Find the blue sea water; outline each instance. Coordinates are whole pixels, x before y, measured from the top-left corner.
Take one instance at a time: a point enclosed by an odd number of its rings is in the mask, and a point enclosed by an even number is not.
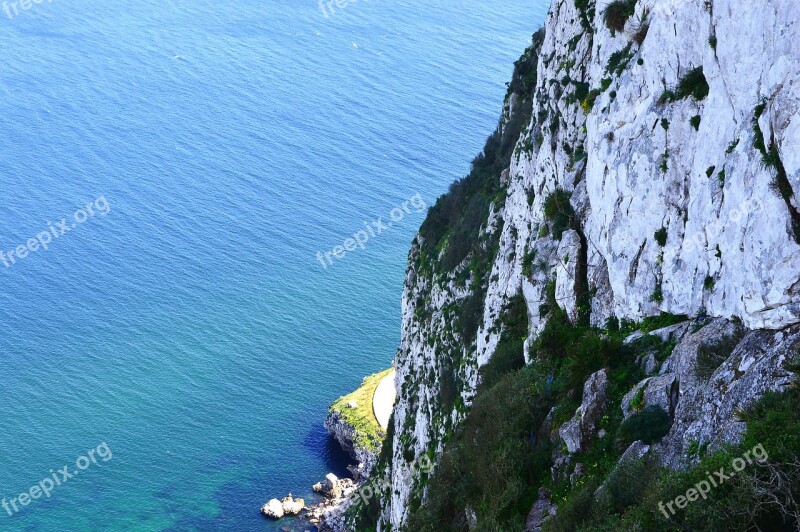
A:
[[[0,530],[274,530],[294,522],[268,523],[257,511],[267,499],[289,493],[310,497],[310,486],[331,470],[341,473],[346,461],[321,428],[329,402],[359,385],[363,376],[389,367],[399,339],[400,299],[408,246],[425,213],[411,207],[398,223],[325,269],[316,257],[418,194],[429,204],[462,174],[496,123],[512,65],[544,18],[548,0],[438,1],[357,1],[325,15],[316,1],[242,0],[227,2],[133,0],[128,2],[51,0],[0,18],[0,247],[8,267],[0,260],[0,497],[15,498],[66,465],[80,473],[10,516],[0,507]],[[112,455],[79,471],[75,461],[104,442]],[[39,235],[49,248],[26,252],[27,241]],[[61,236],[57,224],[63,217],[75,228]]]

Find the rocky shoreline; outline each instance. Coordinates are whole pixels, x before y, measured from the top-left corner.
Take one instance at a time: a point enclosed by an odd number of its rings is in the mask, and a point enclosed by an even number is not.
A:
[[[323,496],[324,500],[320,503],[307,506],[303,498],[295,498],[290,494],[282,500],[274,498],[262,506],[261,513],[266,517],[277,521],[285,517],[299,517],[306,520],[321,532],[336,532],[344,530],[344,515],[351,502],[351,498],[360,485],[350,479],[340,479],[330,472],[325,479],[312,487],[313,491]]]
[[[312,486],[312,490],[325,498],[317,504],[306,505],[304,499],[294,497],[290,494],[282,500],[274,498],[262,506],[261,513],[267,518],[278,520],[286,516],[294,516],[306,520],[321,532],[340,532],[345,530],[345,515],[347,510],[360,495],[359,491],[367,480],[370,472],[376,462],[382,442],[386,435],[384,429],[377,420],[373,407],[374,392],[385,378],[394,378],[394,370],[389,370],[365,378],[360,388],[351,394],[340,398],[331,405],[324,426],[328,432],[353,459],[357,464],[347,467],[353,478],[339,478],[331,472],[320,482]],[[391,397],[392,405],[395,397]]]

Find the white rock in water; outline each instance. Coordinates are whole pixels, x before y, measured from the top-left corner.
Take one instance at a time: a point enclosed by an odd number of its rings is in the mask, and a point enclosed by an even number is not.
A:
[[[264,516],[274,519],[281,519],[285,514],[283,506],[281,502],[277,499],[272,499],[262,507],[261,511]]]
[[[294,499],[291,494],[282,500],[282,507],[284,515],[297,515],[304,509],[305,503],[303,499],[300,498]]]

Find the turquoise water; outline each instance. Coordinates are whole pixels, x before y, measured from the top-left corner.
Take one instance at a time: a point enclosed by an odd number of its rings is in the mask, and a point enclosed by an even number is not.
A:
[[[360,1],[325,16],[315,2],[240,1],[231,3],[180,0],[116,2],[54,0],[33,5],[10,18],[0,10],[0,251],[0,497],[17,500],[19,512],[0,510],[0,530],[270,530],[293,523],[270,524],[257,513],[262,502],[289,492],[309,497],[310,485],[332,470],[342,472],[345,461],[321,428],[329,402],[357,386],[365,375],[388,367],[399,339],[399,305],[408,246],[425,213],[409,202],[401,220],[325,268],[317,259],[371,222],[383,219],[417,193],[428,205],[463,173],[495,124],[513,63],[545,16],[546,1],[499,0],[489,4]],[[78,474],[22,508],[18,496],[66,465]],[[63,217],[75,228],[61,236],[58,223]],[[80,471],[75,460],[84,455],[90,464]]]

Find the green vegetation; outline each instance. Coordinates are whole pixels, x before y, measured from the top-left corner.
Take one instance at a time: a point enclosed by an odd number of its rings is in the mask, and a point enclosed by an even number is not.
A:
[[[716,51],[718,42],[718,40],[716,36],[712,35],[713,36],[709,37],[709,45],[710,45],[712,49]]]
[[[524,353],[524,343],[528,333],[528,312],[524,296],[520,294],[510,299],[509,303],[504,307],[501,317],[502,333],[495,352],[488,364],[481,368],[481,386],[486,387],[493,387],[504,375],[520,369],[525,366]]]
[[[762,160],[765,167],[774,170],[775,174],[770,185],[771,190],[777,195],[783,199],[786,204],[791,220],[792,233],[796,242],[800,244],[800,214],[793,204],[792,200],[794,193],[775,141],[771,139],[768,147],[762,130],[759,124],[759,119],[767,109],[767,100],[762,100],[755,108],[752,123],[754,137],[753,146],[762,153]]]
[[[606,8],[603,14],[603,20],[608,29],[613,32],[623,32],[628,19],[634,15],[637,0],[613,0]]]
[[[543,212],[545,217],[551,224],[551,234],[555,240],[560,240],[564,231],[570,228],[574,221],[574,211],[570,202],[571,194],[561,189],[557,189],[546,197],[543,206]]]
[[[762,116],[767,106],[767,102],[764,100],[758,104],[754,110],[754,117],[752,122],[754,137],[753,146],[763,154],[761,155],[766,157],[767,151],[764,135],[760,127],[759,122],[760,117]]]
[[[626,47],[619,51],[612,53],[606,67],[607,74],[613,74],[620,75],[627,66],[634,55],[631,42]]]
[[[592,22],[595,17],[595,3],[590,0],[574,0],[574,6],[578,9],[580,14],[581,24],[584,30],[589,33],[593,32]]]
[[[646,386],[641,386],[631,401],[630,404],[631,409],[636,413],[641,412],[645,407],[645,394]]]
[[[666,90],[657,102],[661,105],[674,102],[679,100],[691,97],[700,102],[708,96],[710,89],[703,71],[703,67],[698,67],[687,73],[679,82],[675,90]]]
[[[442,260],[436,264],[444,271],[453,271],[472,252],[477,252],[483,243],[479,237],[481,228],[488,218],[491,203],[502,204],[505,192],[500,182],[500,174],[509,167],[514,148],[520,137],[524,125],[528,123],[532,114],[533,92],[537,77],[538,52],[545,34],[541,31],[533,36],[533,44],[515,64],[514,75],[507,94],[518,94],[518,108],[514,111],[511,121],[495,131],[487,140],[482,153],[473,160],[470,175],[452,184],[448,193],[440,197],[430,210],[420,229],[423,245],[421,256],[425,266],[432,267],[435,259],[442,250]]]
[[[331,405],[329,411],[338,413],[343,421],[352,426],[355,430],[356,437],[354,443],[358,447],[366,449],[379,449],[385,436],[384,432],[375,417],[373,409],[373,398],[376,389],[385,376],[391,373],[393,369],[389,369],[383,372],[365,378],[360,387],[354,392],[340,398]]]
[[[666,227],[662,227],[654,233],[654,238],[660,247],[665,247],[667,241],[668,235]]]
[[[677,472],[663,469],[649,456],[614,468],[609,474],[595,473],[594,468],[560,499],[557,516],[545,526],[545,531],[662,530],[667,531],[722,530],[796,530],[800,524],[800,466],[800,388],[794,386],[784,392],[769,392],[751,408],[740,415],[747,427],[741,444],[708,453],[708,443],[692,442],[686,454],[700,461],[687,471]],[[711,489],[706,499],[691,503],[683,509],[674,506],[675,514],[661,512],[659,504],[671,502],[702,481],[708,481],[709,472],[722,470],[731,473],[734,460],[749,455],[753,463],[746,463],[743,471]],[[603,490],[597,491],[603,481]]]
[[[644,319],[638,328],[640,331],[646,333],[688,321],[690,319],[685,315],[677,315],[663,312],[658,316],[649,317]],[[634,328],[628,328],[627,332],[633,332]]]
[[[652,294],[651,293],[650,301],[654,302],[659,304],[663,302],[663,292],[661,282],[659,281],[656,286]]]
[[[613,324],[608,331],[570,324],[566,313],[556,304],[554,283],[548,285],[546,311],[549,317],[544,329],[531,349],[537,363],[515,369],[504,362],[491,369],[492,379],[483,381],[472,408],[461,427],[449,440],[435,472],[427,483],[428,497],[425,503],[413,509],[407,525],[409,530],[437,532],[469,530],[463,510],[468,507],[476,512],[475,530],[520,530],[540,487],[547,487],[559,493],[568,493],[570,484],[566,481],[554,484],[550,472],[552,462],[551,433],[573,416],[580,403],[583,384],[590,375],[603,368],[608,368],[610,409],[600,424],[611,435],[617,434],[622,422],[621,401],[625,394],[645,376],[636,359],[654,350],[670,353],[675,344],[664,344],[658,337],[646,336],[626,346],[622,340],[636,327],[628,321],[610,320]],[[579,453],[573,458],[594,474],[605,475],[612,471],[620,455],[612,435],[594,442],[586,453]],[[522,301],[516,301],[504,313],[505,330],[517,332],[510,339],[527,329],[527,320],[522,319]],[[686,318],[665,314],[651,319],[650,326],[678,322]],[[658,426],[658,415],[642,424],[646,437],[659,432],[650,428]],[[543,423],[551,409],[555,409],[551,428],[543,431]],[[518,345],[516,356],[522,352]]]
[[[639,440],[648,445],[654,443],[660,442],[663,437],[669,432],[672,424],[668,413],[659,406],[654,405],[632,415],[621,424],[617,433],[616,441],[617,447],[620,452],[624,452],[632,443]]]
[[[705,277],[704,284],[704,290],[709,291],[713,290],[713,289],[715,285],[715,281],[713,277],[709,275]]]
[[[675,95],[678,100],[691,97],[699,101],[704,100],[708,95],[710,90],[702,66],[692,70],[688,73],[679,82]]]
[[[701,117],[700,115],[696,115],[690,119],[690,125],[697,131],[699,131],[699,127],[701,123]]]
[[[669,168],[669,150],[666,150],[662,156],[661,159],[661,163],[660,161],[659,167],[662,172],[666,174]]]

